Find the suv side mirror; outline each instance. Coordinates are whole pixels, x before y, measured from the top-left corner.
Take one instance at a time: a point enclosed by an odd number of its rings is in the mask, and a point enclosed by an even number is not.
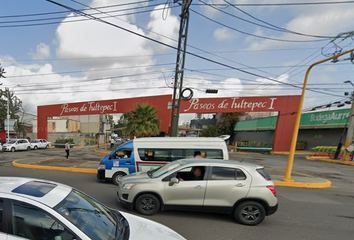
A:
[[[171,186],[175,184],[178,184],[179,183],[179,179],[175,177],[171,178],[169,182],[169,186]]]

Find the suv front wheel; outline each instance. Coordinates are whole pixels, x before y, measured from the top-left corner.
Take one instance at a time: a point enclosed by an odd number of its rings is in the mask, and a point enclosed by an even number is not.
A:
[[[252,226],[257,225],[263,221],[265,217],[266,213],[266,212],[264,208],[260,203],[252,201],[247,201],[239,204],[235,209],[234,213],[234,217],[238,223]]]
[[[157,213],[159,211],[160,207],[160,203],[159,199],[155,196],[151,194],[144,194],[140,196],[139,196],[136,201],[135,204],[136,211],[141,214],[146,215],[153,215]]]

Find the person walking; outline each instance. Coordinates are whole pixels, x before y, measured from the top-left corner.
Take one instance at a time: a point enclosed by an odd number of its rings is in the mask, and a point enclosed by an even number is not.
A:
[[[113,148],[114,146],[114,139],[112,137],[110,141],[111,145],[110,143],[110,148]]]
[[[66,157],[66,159],[68,159],[70,152],[70,143],[68,140],[65,145]]]

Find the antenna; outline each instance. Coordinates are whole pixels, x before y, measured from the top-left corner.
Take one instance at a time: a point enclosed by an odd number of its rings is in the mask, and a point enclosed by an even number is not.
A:
[[[247,155],[246,153],[243,158],[242,158],[240,162],[243,162],[244,158],[245,159]]]

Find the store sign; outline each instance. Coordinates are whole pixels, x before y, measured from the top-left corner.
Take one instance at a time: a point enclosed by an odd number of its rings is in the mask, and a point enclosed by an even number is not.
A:
[[[91,113],[100,113],[102,114],[106,112],[107,111],[117,111],[117,102],[112,102],[112,104],[101,104],[98,102],[88,102],[86,103],[82,103],[82,105],[78,106],[69,106],[69,104],[62,104],[61,107],[61,111],[60,115],[71,113],[73,114],[84,113],[90,114]]]
[[[332,113],[318,114],[311,114],[310,117],[310,122],[322,122],[326,121],[341,120],[345,120],[349,118],[350,114],[349,112],[345,113],[344,113],[330,112]]]
[[[17,127],[17,120],[15,119],[10,119],[9,122],[9,124],[7,120],[4,121],[4,127],[5,125],[4,129],[6,132],[9,128],[9,131],[14,132],[15,130],[16,132],[18,128]]]
[[[270,97],[272,98],[263,98],[260,100],[249,100],[246,98],[239,98],[215,99],[211,98],[207,100],[203,99],[204,101],[200,101],[200,99],[196,98],[189,100],[189,106],[183,111],[186,112],[193,110],[223,110],[238,109],[241,111],[246,111],[250,112],[255,111],[270,111],[275,109],[274,106],[276,102],[277,98]]]

